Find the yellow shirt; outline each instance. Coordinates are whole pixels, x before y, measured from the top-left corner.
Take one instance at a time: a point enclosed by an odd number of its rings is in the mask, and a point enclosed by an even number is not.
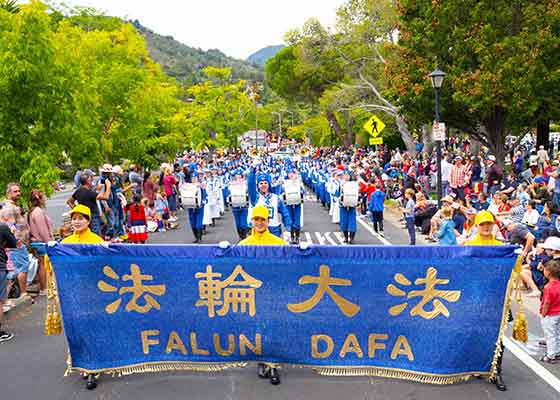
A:
[[[484,239],[480,237],[480,234],[477,234],[474,238],[464,243],[464,245],[484,245],[491,246],[500,245],[504,245],[504,243],[495,239],[494,237],[491,239]]]
[[[104,242],[104,240],[96,234],[94,233],[88,228],[87,230],[81,233],[75,233],[63,239],[61,243],[66,244],[99,244]]]
[[[253,228],[252,234],[240,242],[239,241],[239,245],[288,245],[285,241],[269,232],[268,229],[262,233],[257,233]]]

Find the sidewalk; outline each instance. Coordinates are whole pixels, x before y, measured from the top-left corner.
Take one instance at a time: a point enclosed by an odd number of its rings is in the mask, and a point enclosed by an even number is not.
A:
[[[8,299],[5,303],[2,312],[5,320],[9,319],[13,317],[19,312],[28,308],[33,304],[33,299],[28,296],[24,296],[26,297],[15,299]]]

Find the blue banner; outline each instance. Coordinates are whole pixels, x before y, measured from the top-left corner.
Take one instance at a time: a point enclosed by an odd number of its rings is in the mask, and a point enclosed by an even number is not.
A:
[[[47,250],[55,272],[62,317],[71,357],[71,370],[90,372],[106,371],[133,372],[195,368],[210,369],[252,361],[294,364],[312,367],[325,374],[392,376],[434,383],[451,383],[474,374],[487,375],[492,373],[497,346],[505,322],[509,281],[516,257],[512,246],[483,247],[317,246],[304,250],[294,247],[234,246],[224,250],[216,246],[138,245],[57,245]]]

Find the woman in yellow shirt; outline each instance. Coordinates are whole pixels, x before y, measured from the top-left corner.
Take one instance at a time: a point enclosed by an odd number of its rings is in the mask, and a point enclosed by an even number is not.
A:
[[[254,207],[251,214],[252,234],[240,242],[239,245],[288,245],[285,241],[274,235],[268,230],[269,216],[268,208],[262,205]],[[280,377],[278,371],[278,364],[272,363],[258,363],[258,375],[262,378],[268,378],[273,385],[278,385],[280,382]]]
[[[70,211],[72,229],[73,227],[73,234],[65,238],[61,243],[66,244],[102,244],[104,241],[101,237],[94,233],[88,228],[91,221],[91,211],[86,205],[78,205]]]

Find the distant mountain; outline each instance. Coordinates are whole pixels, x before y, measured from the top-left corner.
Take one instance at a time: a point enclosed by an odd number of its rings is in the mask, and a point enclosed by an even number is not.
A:
[[[197,83],[203,81],[202,69],[207,66],[224,67],[232,67],[232,77],[235,79],[243,79],[251,81],[264,81],[264,71],[262,66],[254,65],[249,62],[232,58],[227,56],[217,49],[213,49],[206,51],[190,47],[177,41],[171,36],[162,36],[141,25],[139,20],[130,21],[140,33],[145,37],[150,55],[153,59],[161,65],[166,73],[186,83]]]
[[[269,59],[275,56],[277,52],[278,52],[286,46],[283,45],[276,45],[272,46],[268,46],[256,52],[247,58],[247,61],[255,65],[264,66]]]

